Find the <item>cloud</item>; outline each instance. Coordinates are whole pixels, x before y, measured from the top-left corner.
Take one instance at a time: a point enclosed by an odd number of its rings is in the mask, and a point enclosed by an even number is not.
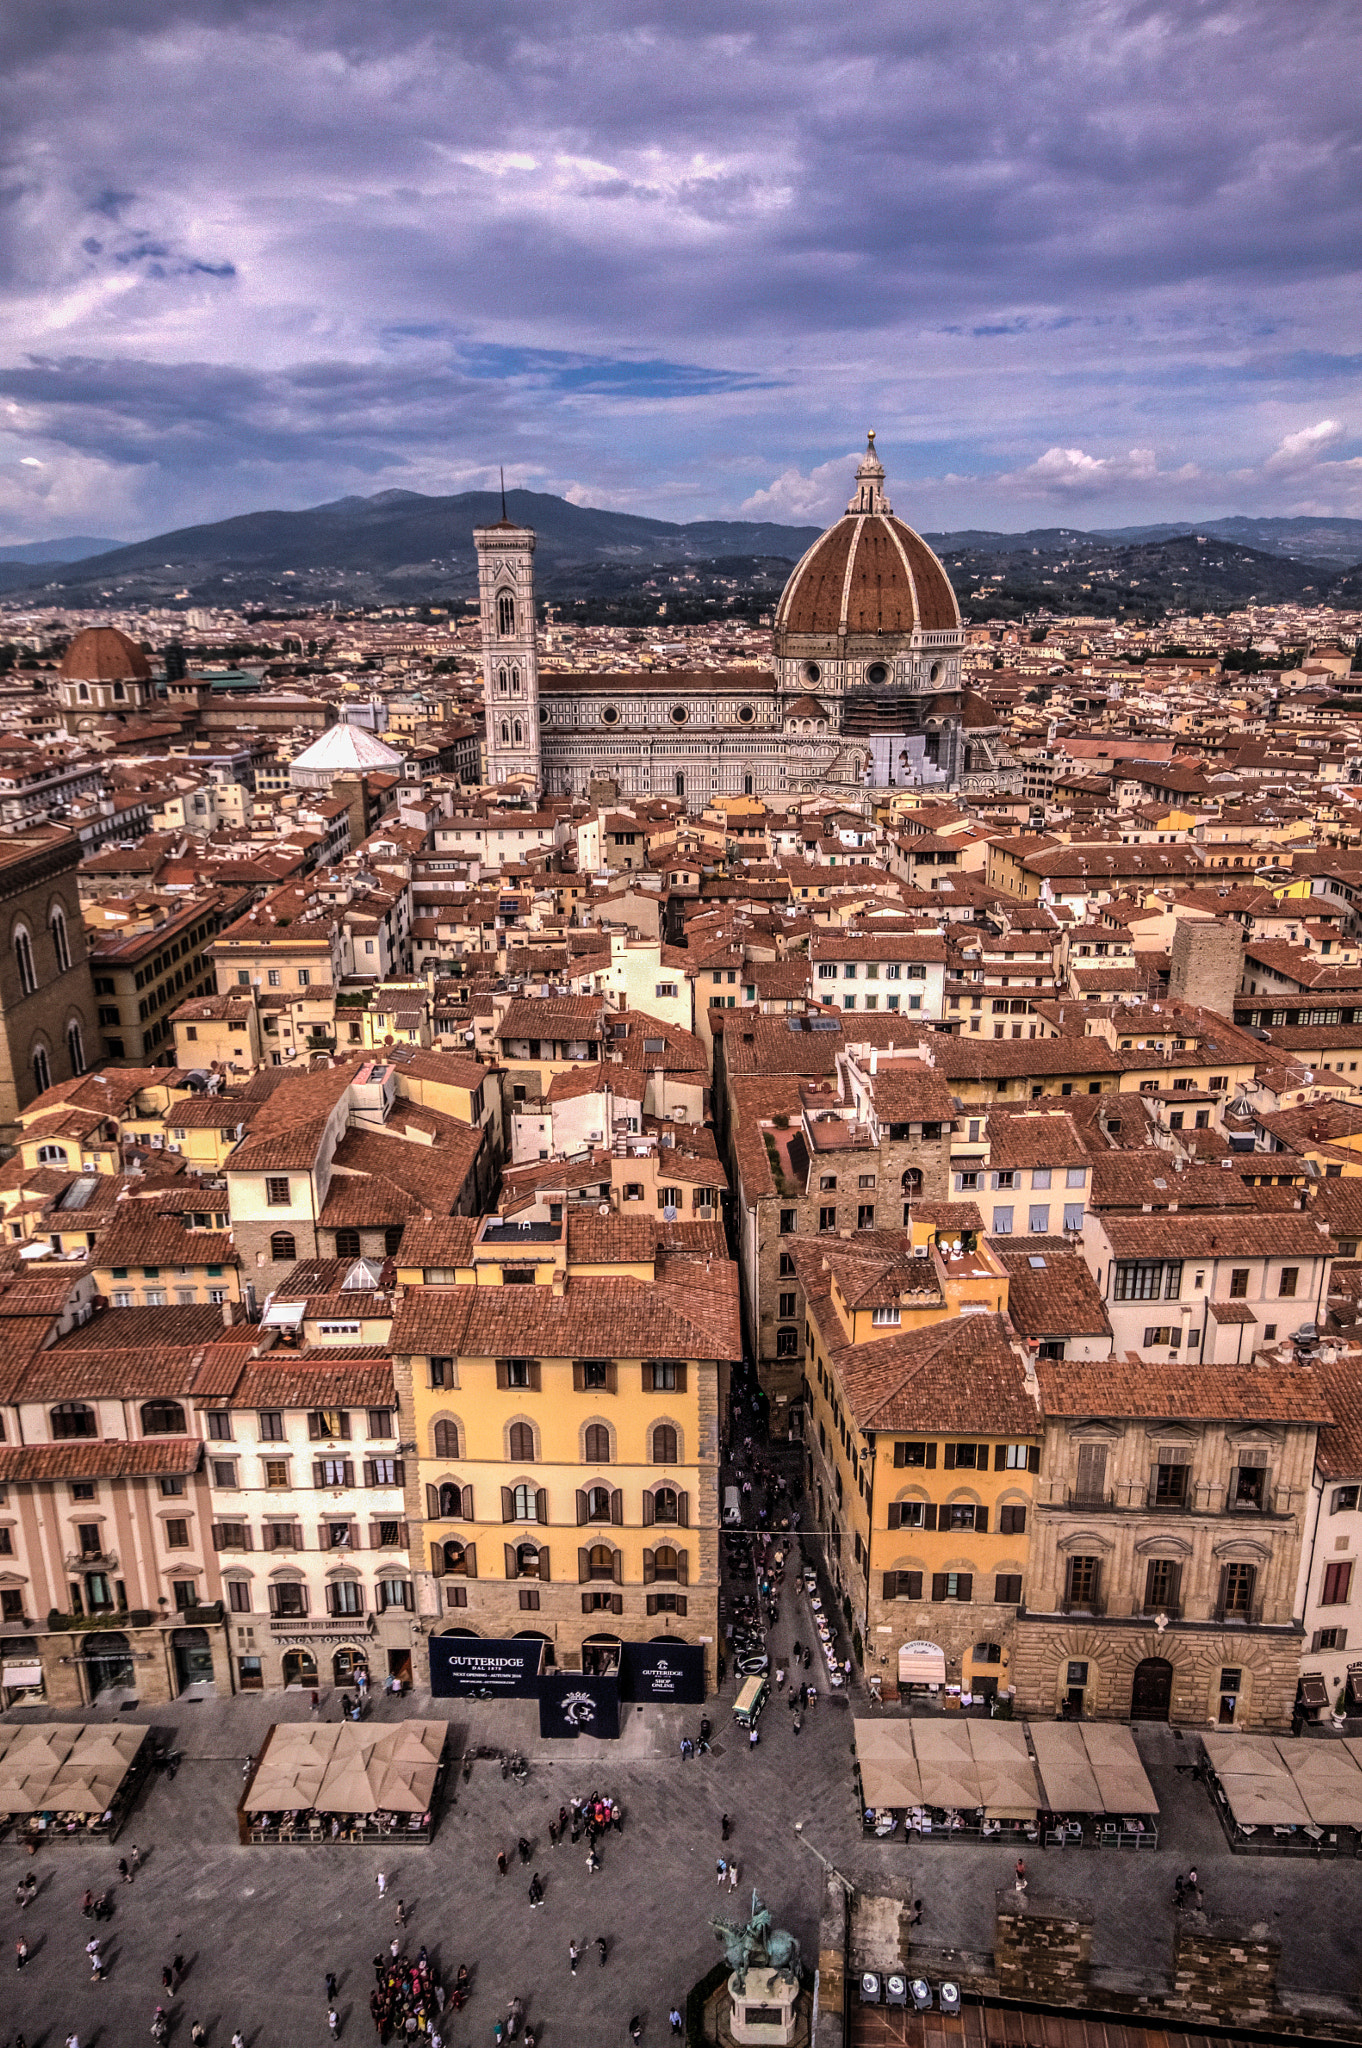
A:
[[[1345,428],[1340,421],[1324,419],[1312,426],[1298,430],[1285,436],[1262,466],[1267,473],[1294,472],[1314,467],[1325,451],[1338,445],[1345,437]]]
[[[1271,511],[1300,489],[1340,505],[1355,486],[1345,439],[1301,442],[1299,422],[1356,417],[1361,112],[1355,89],[1362,25],[1354,0],[1277,1],[1021,0],[1003,14],[984,0],[870,0],[838,16],[808,0],[563,0],[554,10],[343,1],[103,0],[99,10],[12,0],[0,92],[1,366],[23,397],[27,443],[70,488],[110,490],[124,531],[390,485],[447,490],[499,460],[632,509],[816,519],[836,513],[850,488],[841,449],[874,417],[906,517],[1004,518],[1025,498],[1081,504],[1106,522],[1198,496],[1234,510]]]

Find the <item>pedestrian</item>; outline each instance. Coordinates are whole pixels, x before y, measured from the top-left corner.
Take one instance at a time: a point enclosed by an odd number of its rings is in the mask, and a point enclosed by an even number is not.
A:
[[[544,1889],[537,1870],[533,1875],[529,1889],[529,1898],[531,1910],[535,1910],[543,1902],[544,1894]]]
[[[1026,1876],[1026,1865],[1024,1857],[1018,1857],[1015,1867],[1015,1874],[1019,1889],[1023,1886]]]
[[[399,1897],[395,1914],[395,1925],[400,1928],[405,1928],[407,1921],[407,1911],[404,1900]]]
[[[328,1970],[325,1974],[325,1993],[328,2004],[334,2003],[337,1995],[338,1987],[336,1975],[333,1971]]]
[[[679,2037],[683,2030],[683,2022],[681,2014],[678,2008],[674,2006],[669,2013],[669,2021],[673,2037]]]
[[[170,1965],[162,1966],[161,1975],[161,1986],[164,1993],[169,1994],[173,1993],[173,1972]]]
[[[377,1893],[381,1901],[385,1896],[388,1882],[387,1874],[380,1870],[376,1876]]]
[[[736,1891],[739,1880],[739,1866],[737,1860],[730,1860],[728,1878],[730,1891]]]
[[[1202,1903],[1202,1899],[1198,1873],[1195,1867],[1191,1867],[1187,1875],[1187,1888],[1199,1907]]]
[[[558,1834],[556,1821],[551,1819],[549,1823],[549,1830],[551,1846],[555,1848],[558,1846]]]
[[[598,1937],[596,1943],[598,1949],[600,1966],[604,1967],[607,1960],[607,1945],[605,1937]]]
[[[177,1990],[184,1976],[185,1966],[183,1954],[178,1952],[172,1959],[172,1989]]]
[[[129,1859],[131,1870],[135,1873],[140,1866],[142,1858],[139,1846],[134,1842],[129,1849]]]
[[[693,1744],[691,1739],[683,1735],[680,1741],[680,1752],[682,1761],[688,1760],[693,1752]]]
[[[574,1940],[570,1940],[569,1947],[569,1956],[570,1972],[575,1978],[580,1952],[579,1946]]]
[[[206,2040],[206,2032],[202,2024],[196,2020],[191,2024],[190,2039],[193,2048],[205,2048]]]
[[[400,1953],[400,1943],[395,1935],[390,1944],[390,1956],[395,1963]]]
[[[642,2020],[640,2015],[634,2015],[628,2023],[628,2032],[632,2041],[636,2043],[640,2042],[642,2031]]]
[[[245,2048],[245,2041],[239,2029],[233,2033],[230,2048]]]
[[[725,1811],[721,1816],[721,1839],[726,1842],[729,1838],[731,1826],[730,1818]]]
[[[77,2034],[74,2032],[66,2038],[66,2048],[80,2048],[79,2040]]]
[[[311,1712],[314,1719],[319,1715],[320,1700],[320,1694],[318,1689],[314,1688],[311,1693]]]
[[[596,1874],[602,1868],[593,1843],[590,1847],[586,1861],[589,1874]]]
[[[21,1972],[25,1967],[29,1958],[29,1945],[22,1936],[17,1939],[15,1946],[16,1950],[16,1969]]]
[[[122,1883],[132,1884],[133,1880],[127,1859],[120,1857],[117,1864],[117,1869]]]
[[[327,2020],[328,2027],[333,2039],[338,2037],[340,2028],[339,2017],[335,2005],[328,2007]]]
[[[532,1852],[532,1846],[527,1838],[521,1837],[518,1841],[518,1854],[522,1865],[528,1866]]]
[[[569,1815],[567,1807],[560,1805],[558,1816],[558,1829],[560,1841],[566,1835],[569,1823]]]
[[[921,1898],[914,1898],[912,1908],[906,1924],[910,1927],[919,1924],[922,1918],[923,1904]]]
[[[1179,1910],[1184,1906],[1187,1887],[1186,1880],[1182,1874],[1176,1874],[1174,1881],[1174,1908]]]
[[[800,1734],[802,1723],[797,1717],[792,1724],[792,1734],[797,1737]]]
[[[497,1863],[498,1875],[504,1877],[507,1873],[507,1853],[503,1850],[498,1850],[496,1859]],[[576,1838],[574,1834],[574,1842]]]
[[[100,1938],[96,1936],[86,1944],[86,1952],[90,1959],[92,1977],[92,1981],[101,1981],[103,1972],[100,1951]]]
[[[722,1885],[725,1881],[727,1873],[727,1861],[721,1854],[716,1863],[716,1883]]]
[[[759,1730],[754,1724],[749,1731],[749,1750],[754,1751],[759,1742]]]

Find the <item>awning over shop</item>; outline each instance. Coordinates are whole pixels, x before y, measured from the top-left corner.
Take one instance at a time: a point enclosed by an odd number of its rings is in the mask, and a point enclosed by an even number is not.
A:
[[[945,1685],[946,1680],[945,1652],[938,1646],[928,1641],[913,1641],[900,1646],[898,1657],[898,1682],[901,1687],[913,1684]]]
[[[6,1664],[0,1668],[0,1683],[6,1687],[21,1688],[36,1687],[42,1685],[42,1667],[40,1662],[18,1664]]]
[[[1139,1817],[1158,1813],[1158,1804],[1129,1729],[1113,1723],[1028,1723],[1047,1806],[1054,1813],[1113,1814]]]

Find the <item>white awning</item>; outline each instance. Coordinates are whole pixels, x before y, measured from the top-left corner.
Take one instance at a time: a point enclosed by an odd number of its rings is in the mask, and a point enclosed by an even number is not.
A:
[[[42,1667],[40,1662],[19,1664],[5,1664],[0,1672],[0,1683],[7,1687],[37,1687],[42,1685]]]
[[[937,1645],[923,1641],[915,1641],[900,1646],[898,1662],[898,1681],[900,1686],[911,1684],[929,1684],[944,1685],[946,1679],[945,1652]]]

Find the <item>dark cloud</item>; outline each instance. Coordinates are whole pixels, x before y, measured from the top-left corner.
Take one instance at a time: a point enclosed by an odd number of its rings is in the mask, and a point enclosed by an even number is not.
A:
[[[1356,323],[1362,123],[1355,83],[1361,27],[1353,0],[1286,9],[1276,0],[1019,0],[870,0],[839,12],[798,0],[566,0],[534,10],[349,0],[104,0],[13,0],[0,83],[0,252],[11,314],[0,340],[0,467],[28,456],[45,466],[42,509],[148,529],[203,515],[383,483],[445,489],[505,457],[524,480],[656,511],[723,511],[781,484],[802,502],[870,418],[923,521],[996,521],[1018,491],[1096,491],[1105,513],[1354,508],[1355,474],[1344,457],[1271,468],[1269,455],[1327,418],[1359,422]]]

